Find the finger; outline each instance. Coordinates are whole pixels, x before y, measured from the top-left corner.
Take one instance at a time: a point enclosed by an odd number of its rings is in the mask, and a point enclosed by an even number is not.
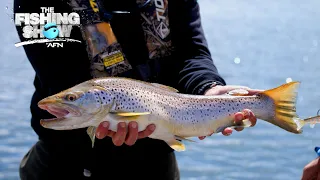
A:
[[[150,124],[152,125],[148,125],[145,130],[138,133],[138,139],[144,138],[150,136],[154,131],[156,127],[154,124]]]
[[[247,89],[248,93],[248,95],[254,95],[258,93],[262,92],[265,90],[255,89]]]
[[[107,134],[107,136],[108,136],[112,138],[113,138],[113,136],[117,133],[111,130],[109,130]]]
[[[120,146],[124,143],[126,136],[127,132],[126,131],[126,123],[122,122],[120,123],[118,123],[118,127],[117,131],[113,136],[112,140],[113,142],[116,146]]]
[[[234,86],[222,86],[218,85],[214,87],[210,89],[208,89],[205,93],[205,95],[220,95],[228,93],[230,91],[237,89],[244,89],[246,90],[250,88],[243,86],[232,85]]]
[[[244,117],[244,113],[242,112],[237,112],[234,116],[234,120],[237,125],[241,125],[242,124],[242,120],[246,119]],[[241,131],[245,128],[239,127],[235,128],[236,131]]]
[[[244,112],[245,116],[244,119],[249,119],[249,120],[251,123],[251,127],[252,127],[256,125],[257,119],[252,111],[248,109],[245,109]]]
[[[136,141],[138,137],[138,126],[137,122],[133,121],[134,122],[130,122],[128,125],[128,133],[126,138],[125,143],[126,144],[130,146],[134,144]]]
[[[228,136],[232,134],[232,129],[230,128],[225,128],[222,132],[222,133],[224,136]]]
[[[96,136],[98,139],[102,139],[106,137],[108,134],[109,127],[110,123],[107,121],[103,121],[105,122],[100,123],[96,130]]]

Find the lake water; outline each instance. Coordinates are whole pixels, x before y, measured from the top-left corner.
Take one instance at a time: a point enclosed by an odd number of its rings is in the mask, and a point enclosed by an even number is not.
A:
[[[320,108],[320,77],[320,10],[320,0],[295,1],[291,0],[270,0],[266,1],[258,0],[200,0],[203,25],[214,60],[220,72],[229,84],[245,85],[253,88],[266,89],[275,87],[291,79],[301,81],[298,97],[297,106],[298,114],[302,117],[314,116]],[[277,127],[259,120],[255,127],[227,137],[220,135],[216,135],[198,143],[194,144],[186,142],[187,151],[177,154],[183,180],[245,180],[249,179],[270,180],[297,180],[301,178],[302,170],[305,165],[316,157],[314,147],[320,145],[320,126],[312,129],[307,125],[302,135],[291,134]],[[33,84],[34,71],[26,58],[22,48],[16,48],[14,45],[18,40],[14,25],[9,16],[12,16],[12,2],[8,0],[1,0],[0,5],[1,10],[0,59],[0,180],[13,180],[18,179],[18,165],[23,156],[37,139],[30,126],[29,102],[34,89]]]

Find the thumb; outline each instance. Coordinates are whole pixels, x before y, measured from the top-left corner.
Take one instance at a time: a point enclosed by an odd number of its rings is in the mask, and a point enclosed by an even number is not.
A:
[[[261,92],[265,91],[266,90],[254,89],[248,89],[246,90],[250,93],[247,95],[254,95]]]

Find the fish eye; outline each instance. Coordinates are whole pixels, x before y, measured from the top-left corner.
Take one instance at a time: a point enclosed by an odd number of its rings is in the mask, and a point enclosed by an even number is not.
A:
[[[65,98],[66,100],[71,101],[75,101],[77,98],[78,97],[74,94],[67,94]]]

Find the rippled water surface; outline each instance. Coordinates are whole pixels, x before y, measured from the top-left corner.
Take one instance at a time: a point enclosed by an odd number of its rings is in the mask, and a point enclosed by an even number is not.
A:
[[[302,82],[297,103],[297,111],[301,117],[315,115],[320,106],[320,93],[318,89],[320,82],[320,49],[320,10],[320,1],[316,0],[295,1],[289,0],[270,0],[266,1],[258,0],[200,0],[203,24],[213,58],[220,72],[229,84],[237,84],[262,89],[272,88],[291,80],[297,80]],[[183,180],[209,180],[213,179],[234,180],[256,179],[263,180],[275,180],[300,179],[304,165],[316,157],[313,147],[320,144],[320,126],[313,129],[306,127],[302,135],[296,135],[288,133],[275,126],[259,121],[255,128],[247,129],[240,133],[235,133],[228,138],[218,134],[196,144],[186,143],[188,151],[177,154]],[[18,165],[22,157],[36,140],[36,137],[30,126],[29,102],[34,89],[33,84],[34,71],[27,60],[22,48],[15,48],[14,43],[18,42],[13,22],[9,20],[12,15],[12,1],[5,0],[0,2],[1,13],[0,58],[0,179],[9,180],[18,179]]]

